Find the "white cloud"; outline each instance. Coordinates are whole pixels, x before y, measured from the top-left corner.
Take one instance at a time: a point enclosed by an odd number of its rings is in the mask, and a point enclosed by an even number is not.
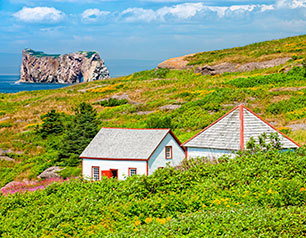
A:
[[[276,4],[278,7],[282,8],[286,8],[288,7],[293,9],[298,8],[302,8],[306,7],[306,0],[278,0]]]
[[[94,9],[88,9],[84,11],[81,15],[82,16],[82,20],[90,22],[96,21],[99,18],[103,16],[105,16],[109,14],[111,12],[107,11],[102,11],[96,8]]]
[[[140,21],[144,21],[149,22],[153,20],[157,19],[157,17],[156,12],[150,9],[136,8],[129,8],[125,10],[119,15],[122,17],[128,22]]]
[[[184,4],[179,4],[169,7],[163,7],[157,10],[138,8],[130,8],[123,11],[120,15],[122,17],[127,21],[144,21],[149,22],[155,20],[165,20],[166,17],[173,17],[180,20],[184,20],[189,19],[196,16],[215,14],[221,18],[226,17],[237,16],[241,15],[245,13],[256,12],[262,12],[274,9],[273,5],[244,5],[220,6],[207,6],[202,3],[182,3]]]
[[[204,7],[202,3],[183,3],[185,4],[181,4],[170,7],[165,7],[161,8],[156,11],[156,15],[161,18],[163,18],[167,15],[171,15],[180,19],[186,19],[190,18],[194,16],[204,8],[202,7]]]
[[[64,18],[65,14],[62,12],[52,7],[36,7],[32,8],[24,7],[21,10],[13,14],[14,17],[21,21],[32,23],[44,22],[45,23],[55,23],[59,22]]]

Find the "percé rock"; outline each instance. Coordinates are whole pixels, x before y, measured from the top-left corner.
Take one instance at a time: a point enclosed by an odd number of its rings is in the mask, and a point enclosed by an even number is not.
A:
[[[100,57],[98,53],[82,51],[63,55],[49,55],[39,51],[34,51],[30,49],[23,50],[20,78],[19,82],[34,83],[58,83],[65,84],[72,83],[87,82],[102,79],[110,79],[109,72],[103,61]]]

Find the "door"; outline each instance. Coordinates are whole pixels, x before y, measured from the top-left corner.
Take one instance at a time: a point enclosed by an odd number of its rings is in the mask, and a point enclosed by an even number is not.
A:
[[[111,178],[112,176],[112,174],[110,170],[102,170],[101,173],[102,176],[106,176],[107,178]]]
[[[118,179],[118,169],[110,169],[113,179],[114,178]]]

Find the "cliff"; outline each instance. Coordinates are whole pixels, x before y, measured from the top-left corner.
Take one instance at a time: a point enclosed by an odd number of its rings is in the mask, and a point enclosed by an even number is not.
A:
[[[22,56],[22,61],[19,82],[36,83],[72,83],[87,82],[102,79],[106,79],[110,78],[108,69],[104,64],[104,62],[96,52],[86,52],[82,51],[63,55],[49,55],[39,51],[34,51],[30,49],[24,49]]]

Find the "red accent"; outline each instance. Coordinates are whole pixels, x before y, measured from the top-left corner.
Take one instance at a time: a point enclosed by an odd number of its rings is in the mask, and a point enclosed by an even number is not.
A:
[[[170,128],[170,131],[169,131],[172,136],[184,151],[186,151],[186,148],[182,146],[181,147],[181,142],[179,140],[172,131]]]
[[[81,176],[83,176],[83,161],[82,159],[81,168]]]
[[[146,175],[148,176],[148,170],[149,172],[148,165],[148,161],[146,161],[146,172],[147,174]]]
[[[185,153],[185,158],[187,161],[188,157],[188,150],[186,148]]]
[[[105,160],[123,160],[138,161],[146,161],[149,159],[137,159],[121,158],[105,158],[89,157],[81,157],[79,158],[86,159],[90,159]]]
[[[153,151],[150,155],[147,160],[149,160],[154,153],[163,141],[171,130],[170,129],[166,129],[168,130],[168,133],[164,136],[160,142]]]
[[[240,123],[240,148],[242,152],[244,149],[244,123],[243,110],[244,106],[242,103],[239,107]]]
[[[266,121],[258,115],[256,114],[248,108],[244,106],[242,106],[258,118],[264,122],[272,128],[278,132],[286,138],[292,142],[299,147],[301,147],[301,146],[287,136],[278,130],[273,126]]]
[[[120,128],[114,127],[103,127],[100,129],[104,128],[105,129],[121,129],[136,130],[170,130],[167,128],[122,128],[118,127]]]
[[[165,159],[172,159],[173,158],[172,147],[173,146],[165,146]],[[170,157],[167,157],[167,148],[170,148]]]
[[[101,176],[106,176],[107,178],[111,178],[112,176],[112,174],[111,170],[102,170],[101,172]]]
[[[137,175],[137,168],[128,168],[128,175],[131,176],[130,174],[130,170],[133,169],[135,169],[136,173],[134,174]]]
[[[239,107],[239,105],[237,106],[221,117],[214,122],[210,124],[210,125],[205,128],[189,139],[180,146],[183,146],[184,145],[191,140],[206,130],[215,124],[222,119],[235,110]]]
[[[93,168],[98,168],[99,172],[98,173],[98,180],[100,180],[100,167],[98,166],[92,166],[91,169],[91,177],[93,180]]]

